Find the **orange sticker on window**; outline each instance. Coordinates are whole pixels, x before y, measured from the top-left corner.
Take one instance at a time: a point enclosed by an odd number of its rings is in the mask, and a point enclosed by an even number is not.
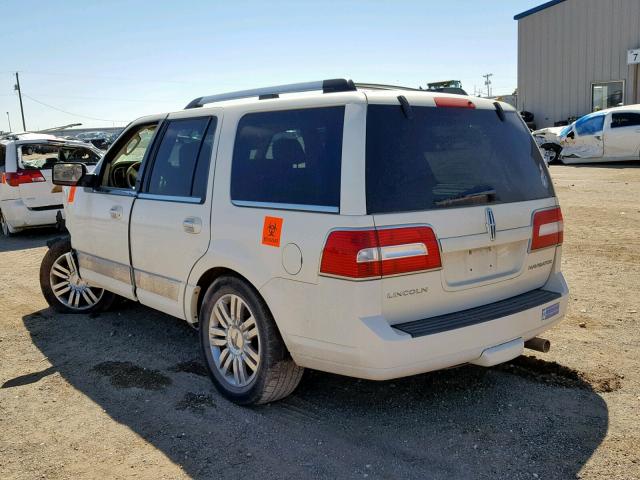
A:
[[[75,196],[76,190],[76,186],[71,186],[69,190],[68,197],[68,203],[71,204],[73,203]]]
[[[268,246],[279,247],[280,243],[282,228],[283,220],[282,218],[266,216],[264,220],[262,235],[262,244]]]

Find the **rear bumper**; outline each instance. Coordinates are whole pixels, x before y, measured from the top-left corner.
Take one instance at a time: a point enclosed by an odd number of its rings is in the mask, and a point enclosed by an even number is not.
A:
[[[287,336],[287,344],[295,361],[302,366],[344,375],[374,380],[386,380],[450,367],[467,363],[489,366],[510,360],[522,354],[524,341],[536,336],[552,327],[562,319],[566,311],[568,300],[568,288],[561,273],[556,271],[542,289],[537,291],[539,301],[534,303],[520,302],[521,309],[516,308],[518,301],[512,301],[511,308],[505,308],[505,301],[467,311],[462,317],[469,319],[483,313],[482,321],[467,321],[452,329],[443,330],[424,328],[414,328],[412,334],[407,332],[413,327],[433,325],[429,319],[392,326],[381,316],[360,317],[356,322],[346,321],[343,325],[345,338],[358,339],[349,346],[325,342],[300,336]],[[493,306],[498,315],[490,315]]]
[[[57,212],[61,211],[64,218],[64,210],[55,206],[45,207],[40,207],[37,209],[29,209],[20,198],[13,200],[5,200],[0,202],[0,207],[6,220],[13,229],[18,230],[31,227],[35,227],[51,225],[55,225]]]

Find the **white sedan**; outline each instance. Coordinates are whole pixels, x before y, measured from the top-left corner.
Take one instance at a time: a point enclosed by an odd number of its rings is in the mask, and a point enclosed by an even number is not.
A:
[[[532,132],[540,148],[547,164],[557,159],[566,164],[640,160],[640,104],[608,109],[592,113],[582,117],[569,126],[548,128]]]

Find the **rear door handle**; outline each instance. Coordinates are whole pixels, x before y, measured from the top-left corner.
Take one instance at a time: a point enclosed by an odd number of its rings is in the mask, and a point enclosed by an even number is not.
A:
[[[202,222],[200,218],[196,217],[188,217],[183,220],[183,228],[185,232],[192,234],[197,234],[201,232],[202,226]]]
[[[110,216],[113,219],[120,219],[122,216],[122,211],[123,211],[121,206],[114,206],[109,210]]]

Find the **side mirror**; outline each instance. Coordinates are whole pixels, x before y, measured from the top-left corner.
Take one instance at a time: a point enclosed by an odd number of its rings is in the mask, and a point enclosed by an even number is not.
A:
[[[88,173],[85,165],[81,163],[58,163],[53,166],[52,177],[52,181],[55,185],[68,186],[74,186]]]
[[[575,133],[574,131],[570,131],[567,135],[567,139],[568,138],[574,139],[575,137]]]

